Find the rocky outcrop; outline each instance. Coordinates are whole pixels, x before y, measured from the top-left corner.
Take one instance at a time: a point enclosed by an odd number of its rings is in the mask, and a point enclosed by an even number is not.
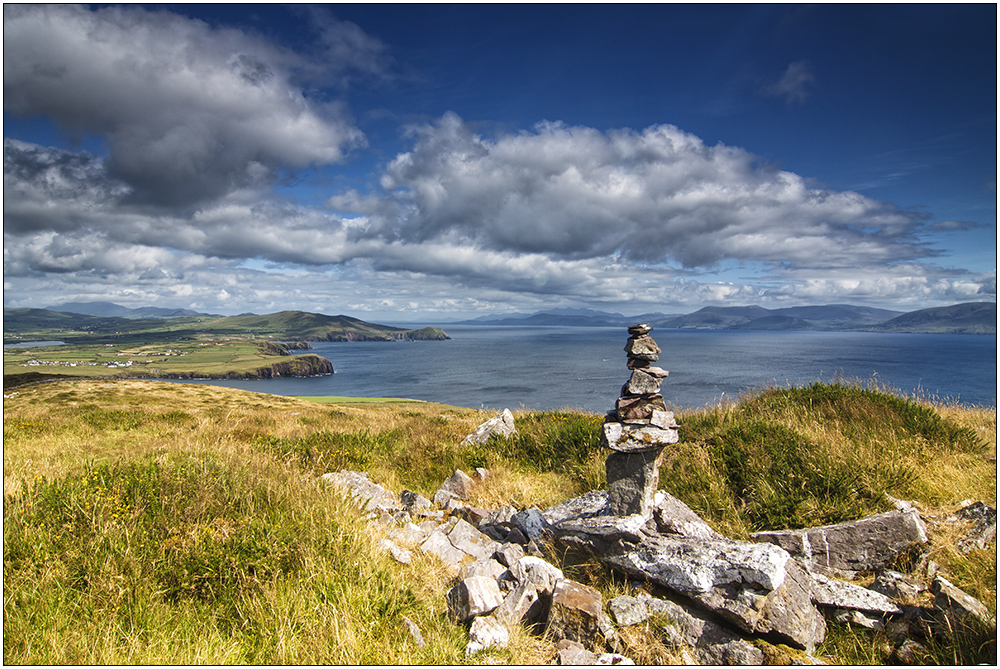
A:
[[[463,445],[474,444],[482,444],[488,441],[491,437],[496,436],[505,438],[517,434],[513,416],[509,409],[504,409],[501,413],[480,425],[471,433],[464,438],[462,442]]]
[[[799,559],[812,570],[851,578],[862,572],[877,571],[887,566],[890,560],[913,545],[927,543],[926,529],[916,509],[907,509],[878,514],[854,521],[799,530],[771,531],[752,534],[754,540],[775,544]]]

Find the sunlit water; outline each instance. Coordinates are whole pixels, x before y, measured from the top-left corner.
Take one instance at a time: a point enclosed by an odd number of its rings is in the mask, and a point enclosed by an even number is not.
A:
[[[313,343],[314,352],[331,360],[335,374],[307,379],[285,378],[250,381],[203,381],[212,384],[280,395],[402,397],[476,408],[582,409],[602,413],[612,408],[629,373],[623,349],[628,336],[625,328],[442,326],[453,339],[446,341]],[[677,408],[697,407],[768,385],[799,385],[841,377],[867,381],[874,376],[881,384],[905,394],[916,394],[996,407],[997,336],[808,332],[697,331],[660,329],[651,333],[663,351],[657,364],[670,372],[661,387],[665,400]]]

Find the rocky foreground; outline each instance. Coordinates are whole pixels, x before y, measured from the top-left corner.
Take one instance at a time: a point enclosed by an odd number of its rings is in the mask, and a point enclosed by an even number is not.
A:
[[[546,509],[478,509],[463,502],[488,471],[479,469],[473,478],[459,471],[442,484],[432,502],[410,491],[390,492],[361,473],[345,471],[325,474],[323,480],[351,494],[369,514],[369,529],[381,538],[379,545],[401,563],[409,563],[415,550],[436,557],[456,580],[445,601],[451,619],[469,628],[468,655],[507,644],[510,625],[527,625],[554,643],[559,664],[630,663],[620,652],[617,629],[653,620],[668,643],[693,664],[762,664],[769,659],[763,650],[782,643],[801,652],[786,660],[821,664],[811,655],[824,638],[828,619],[885,631],[896,643],[895,658],[906,663],[919,654],[924,637],[971,617],[996,628],[986,606],[937,574],[937,566],[926,554],[919,558],[923,579],[896,573],[889,566],[901,552],[928,547],[926,523],[949,524],[966,529],[962,550],[988,546],[996,537],[996,509],[980,502],[968,504],[949,516],[924,519],[911,505],[897,500],[898,510],[851,522],[793,531],[759,533],[750,541],[733,540],[717,533],[680,500],[658,490],[647,515],[612,516],[607,491],[595,491]],[[632,593],[604,602],[598,590],[566,578],[545,556],[549,547],[577,548],[630,578]],[[867,588],[844,579],[864,572],[878,574]],[[420,641],[420,629],[407,620],[408,632]],[[500,415],[492,421],[495,429],[508,423]]]

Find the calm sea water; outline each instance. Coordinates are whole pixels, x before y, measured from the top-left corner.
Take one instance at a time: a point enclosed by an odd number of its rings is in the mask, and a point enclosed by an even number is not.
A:
[[[625,328],[442,326],[452,337],[451,341],[314,343],[313,352],[332,360],[335,374],[307,379],[284,378],[253,381],[202,381],[218,385],[280,395],[402,397],[476,408],[582,409],[602,413],[612,408],[629,374],[623,349],[628,336]],[[701,331],[659,329],[651,333],[663,351],[657,364],[670,372],[661,389],[667,403],[679,408],[697,407],[769,385],[786,386],[843,378],[867,380],[874,376],[883,384],[907,395],[916,393],[978,405],[997,406],[997,336],[811,332]]]

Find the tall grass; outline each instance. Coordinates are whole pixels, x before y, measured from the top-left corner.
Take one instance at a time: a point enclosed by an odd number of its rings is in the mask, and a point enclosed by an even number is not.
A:
[[[398,565],[377,548],[378,538],[356,509],[317,481],[317,475],[340,468],[361,470],[393,490],[410,489],[429,497],[452,471],[488,467],[493,474],[476,488],[470,503],[485,507],[543,507],[606,485],[599,433],[602,417],[579,412],[515,412],[519,435],[473,447],[460,442],[489,413],[435,404],[324,404],[212,387],[138,382],[67,381],[22,389],[4,405],[4,659],[6,663],[93,664],[229,663],[307,664],[464,663],[465,632],[445,617],[444,596],[450,582],[433,558],[415,552],[412,564]],[[996,434],[996,410],[931,404],[847,383],[767,390],[726,405],[679,413],[681,442],[667,449],[660,485],[689,504],[717,529],[736,538],[758,529],[834,522],[888,509],[883,493],[915,501],[926,514],[949,512],[963,499],[995,500]],[[932,554],[950,580],[996,609],[996,548],[960,554],[949,535],[932,534]],[[822,651],[834,661],[883,663],[889,658],[878,635],[835,627]],[[511,649],[487,651],[477,662],[549,663],[555,650],[543,640],[517,629]],[[627,591],[625,582],[598,565],[567,554],[560,558],[568,575],[595,584],[609,598]],[[974,660],[979,637],[960,631],[932,639],[931,661]],[[624,634],[633,658],[662,663],[678,661],[649,627]],[[427,644],[420,649],[405,630],[403,617],[417,623]]]

